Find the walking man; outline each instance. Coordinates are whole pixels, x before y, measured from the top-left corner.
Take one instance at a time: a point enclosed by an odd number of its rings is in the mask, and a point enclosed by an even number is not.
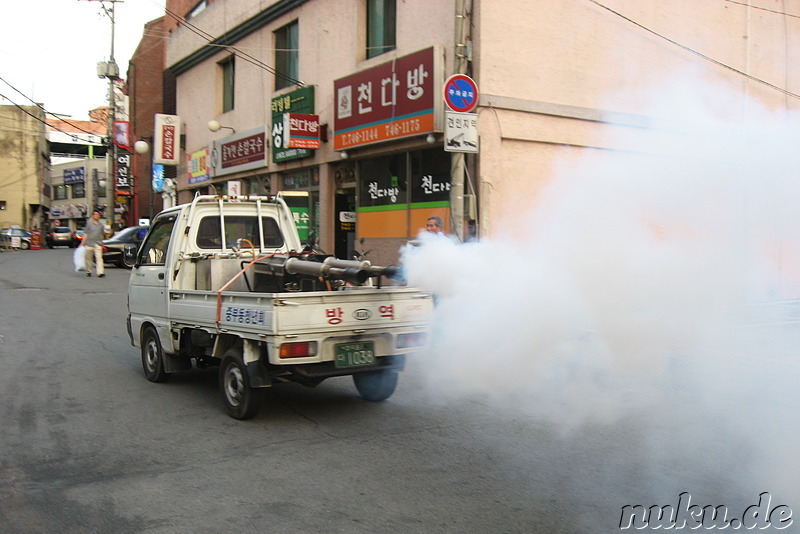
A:
[[[104,265],[102,255],[102,241],[104,237],[104,226],[99,220],[101,215],[99,211],[95,210],[92,214],[92,218],[86,224],[84,237],[85,257],[87,276],[92,276],[92,262],[93,256],[96,267],[97,275],[101,278],[105,276],[104,271]]]

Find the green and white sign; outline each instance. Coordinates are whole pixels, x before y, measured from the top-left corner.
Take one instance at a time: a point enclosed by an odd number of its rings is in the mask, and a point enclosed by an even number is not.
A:
[[[271,102],[272,120],[272,156],[273,162],[277,163],[309,157],[313,154],[313,150],[301,148],[284,148],[285,142],[284,136],[289,134],[285,132],[284,119],[284,113],[314,114],[314,86],[307,86],[274,98]]]

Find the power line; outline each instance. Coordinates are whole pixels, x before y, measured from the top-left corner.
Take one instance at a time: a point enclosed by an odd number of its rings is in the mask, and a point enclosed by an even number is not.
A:
[[[206,40],[210,46],[216,46],[231,50],[239,57],[259,68],[263,69],[277,77],[282,78],[300,87],[305,86],[305,82],[293,78],[280,72],[273,67],[254,57],[240,49],[232,45],[227,45],[221,42],[214,42],[221,39],[221,37],[216,37],[195,26],[186,19],[165,7],[165,13],[183,24],[192,32]]]
[[[796,15],[767,8],[748,4],[741,2],[733,0],[724,0],[727,2],[759,10],[761,10],[776,14],[784,15],[784,16],[796,18],[800,18],[800,15]]]
[[[54,115],[46,110],[44,107],[23,93],[7,81],[0,76],[0,81],[4,82],[7,85],[15,91],[24,97],[33,104],[44,112],[45,114]],[[65,119],[59,119],[84,133],[91,135],[100,135],[95,132],[88,131],[73,123]],[[50,126],[59,131],[63,133],[69,133],[54,127],[48,124]],[[8,100],[21,109],[21,107],[6,97]]]
[[[788,96],[800,99],[800,95],[756,77],[733,67],[715,59],[665,36],[606,6],[595,0],[587,0],[605,10],[658,37],[680,48],[723,68],[727,69],[751,80],[764,85],[780,92]]]

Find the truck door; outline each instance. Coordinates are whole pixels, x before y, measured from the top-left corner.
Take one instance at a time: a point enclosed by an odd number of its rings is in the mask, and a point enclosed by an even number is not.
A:
[[[129,293],[129,305],[134,324],[139,325],[146,320],[154,323],[163,344],[169,343],[168,310],[169,267],[167,263],[172,233],[177,217],[177,213],[169,213],[155,219],[152,227],[141,247],[131,274]],[[170,347],[165,347],[168,352]]]

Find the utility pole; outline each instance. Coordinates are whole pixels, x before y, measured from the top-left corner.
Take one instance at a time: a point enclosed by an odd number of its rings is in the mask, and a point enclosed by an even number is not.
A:
[[[464,190],[465,154],[460,152],[453,152],[451,156],[451,191],[450,195],[451,233],[455,234],[460,241],[464,241]],[[454,74],[465,74],[467,67],[466,45],[465,41],[467,17],[465,0],[456,0],[454,47]]]
[[[86,0],[86,1],[99,1],[103,12],[109,17],[111,24],[111,37],[109,61],[99,62],[97,66],[97,74],[99,78],[107,78],[109,87],[108,92],[108,101],[109,111],[107,117],[107,148],[106,171],[107,194],[111,197],[110,207],[113,215],[116,205],[116,181],[117,155],[116,144],[114,140],[114,128],[116,117],[116,103],[114,93],[115,80],[119,78],[119,69],[114,59],[115,43],[115,4],[124,0]],[[106,212],[105,217],[108,222],[109,216]]]

